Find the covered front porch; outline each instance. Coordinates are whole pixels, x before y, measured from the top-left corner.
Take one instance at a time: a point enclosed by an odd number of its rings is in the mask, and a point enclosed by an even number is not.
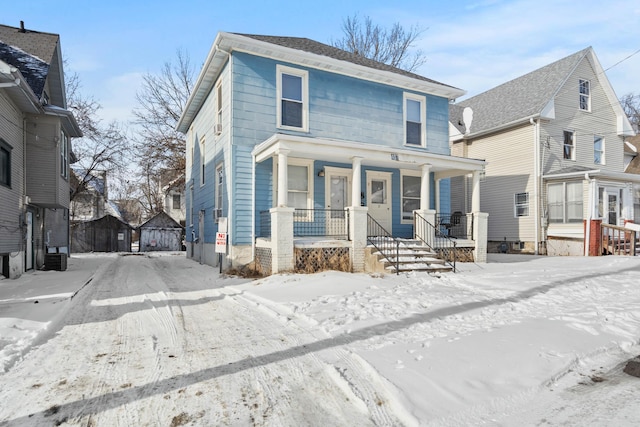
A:
[[[467,247],[475,262],[485,262],[487,215],[480,211],[479,177],[484,165],[483,161],[430,153],[421,148],[404,147],[396,148],[361,143],[276,134],[255,148],[252,153],[254,162],[254,258],[262,271],[268,274],[286,271],[332,268],[356,272],[368,271],[365,255],[366,248],[381,241],[395,240],[397,248],[399,239],[406,239],[434,248],[442,241],[459,248]],[[449,177],[472,174],[474,185],[471,213],[449,212]]]

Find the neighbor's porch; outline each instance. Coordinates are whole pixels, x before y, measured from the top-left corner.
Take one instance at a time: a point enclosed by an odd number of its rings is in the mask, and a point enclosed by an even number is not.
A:
[[[268,163],[271,170],[271,191],[264,191],[266,178],[257,177],[262,198],[267,192],[273,195],[268,208],[261,208],[257,202],[255,211],[254,257],[263,271],[269,273],[298,270],[315,271],[328,268],[350,271],[365,271],[365,249],[372,244],[391,241],[396,248],[395,263],[401,256],[397,253],[402,239],[411,239],[429,247],[452,246],[462,250],[467,249],[474,260],[482,262],[486,259],[486,214],[479,212],[479,175],[485,162],[459,158],[409,149],[394,149],[359,143],[330,141],[312,138],[275,135],[253,151],[255,165]],[[441,206],[440,183],[450,177],[470,174],[474,176],[473,213],[448,213],[448,206]]]

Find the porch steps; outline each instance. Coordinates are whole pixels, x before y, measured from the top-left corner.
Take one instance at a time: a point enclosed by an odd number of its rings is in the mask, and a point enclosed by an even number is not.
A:
[[[398,272],[409,272],[413,271],[434,272],[448,272],[454,269],[449,265],[434,252],[427,247],[421,244],[419,241],[406,239],[408,240],[402,240],[397,259]],[[384,266],[385,270],[392,273],[396,273],[396,251],[393,249],[392,253],[384,254],[377,251],[373,253]]]

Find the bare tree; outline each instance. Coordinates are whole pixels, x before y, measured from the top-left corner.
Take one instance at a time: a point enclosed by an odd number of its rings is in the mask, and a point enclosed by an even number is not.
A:
[[[143,77],[143,87],[136,95],[138,106],[133,112],[139,129],[136,140],[139,158],[143,160],[142,170],[157,171],[162,169],[179,173],[185,172],[185,140],[183,135],[175,130],[177,123],[191,93],[194,83],[194,71],[188,54],[181,50],[177,50],[177,63],[166,62],[159,75],[147,74]]]
[[[640,129],[640,94],[629,93],[624,95],[620,99],[620,101],[625,113],[629,119],[635,131],[638,132]]]
[[[416,70],[426,62],[426,58],[421,50],[413,49],[415,42],[424,31],[415,25],[406,30],[398,23],[394,23],[389,30],[372,23],[371,17],[366,16],[362,19],[356,14],[344,20],[342,27],[344,34],[342,38],[331,42],[333,46],[360,56],[412,72]]]
[[[77,178],[71,190],[70,200],[74,200],[77,195],[85,191],[90,182],[96,178],[98,171],[105,171],[112,175],[120,174],[129,159],[129,146],[125,131],[120,124],[114,121],[105,126],[101,122],[98,116],[101,106],[93,97],[84,96],[80,90],[81,86],[80,79],[77,73],[70,73],[66,81],[67,105],[74,115],[84,137],[74,139],[72,145],[75,160],[73,168]]]

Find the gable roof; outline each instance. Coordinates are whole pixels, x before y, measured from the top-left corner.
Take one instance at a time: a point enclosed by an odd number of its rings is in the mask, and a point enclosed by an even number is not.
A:
[[[317,69],[414,91],[454,99],[464,95],[465,91],[410,72],[377,62],[307,38],[256,35],[220,32],[218,33],[176,127],[178,131],[186,133],[193,120],[213,87],[218,76],[233,52],[243,52],[311,68]]]
[[[531,118],[553,118],[554,112],[553,100],[555,96],[573,72],[584,59],[589,60],[618,117],[618,133],[626,135],[633,135],[633,131],[605,74],[592,48],[588,47],[573,54],[468,99],[460,102],[450,108],[450,121],[455,124],[464,122],[461,114],[462,108],[469,107],[473,110],[473,120],[470,126],[466,124],[467,135],[475,135],[497,130],[527,121]]]
[[[60,45],[60,36],[56,34],[41,32],[25,29],[22,22],[19,28],[4,25],[0,25],[0,42],[3,46],[4,53],[0,53],[0,59],[18,68],[25,77],[34,92],[38,97],[42,96],[46,79],[49,78],[50,84],[50,102],[66,109],[66,99],[63,79],[62,60]],[[31,58],[24,58],[26,53]]]
[[[166,212],[162,211],[139,226],[138,225],[138,229],[152,228],[169,229],[185,229],[169,215]]]

